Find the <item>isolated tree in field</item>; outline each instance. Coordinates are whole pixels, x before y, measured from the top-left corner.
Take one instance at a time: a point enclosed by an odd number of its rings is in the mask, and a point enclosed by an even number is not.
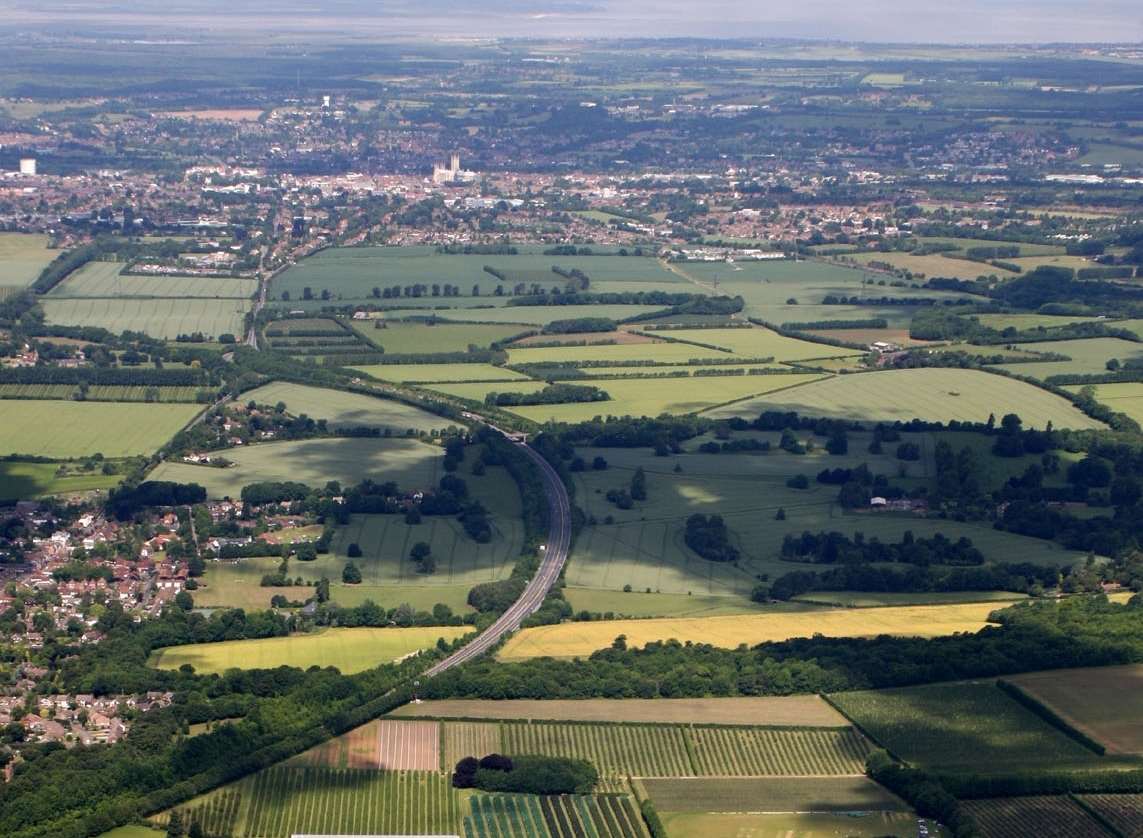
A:
[[[329,601],[330,597],[330,582],[328,578],[322,577],[315,586],[315,598],[318,603],[324,603]]]
[[[636,470],[632,478],[629,492],[632,499],[641,501],[647,499],[646,480],[644,469],[640,466]]]
[[[844,429],[839,429],[832,433],[826,444],[827,451],[832,455],[845,455],[848,451],[848,439]]]
[[[346,555],[350,558],[357,558],[362,556],[363,552],[359,544],[354,542],[347,545]]]
[[[170,815],[166,832],[167,838],[183,838],[184,834],[184,828],[181,813],[177,810],[173,810]]]
[[[347,584],[359,584],[362,580],[362,575],[360,570],[353,562],[349,562],[343,567],[342,578],[343,582]]]
[[[603,456],[594,456],[592,463],[592,469],[598,471],[605,470],[609,467],[607,461]]]

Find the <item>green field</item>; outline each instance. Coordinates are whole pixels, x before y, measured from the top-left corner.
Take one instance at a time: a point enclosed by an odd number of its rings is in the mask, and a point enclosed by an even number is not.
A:
[[[157,402],[197,402],[200,392],[199,388],[191,386],[166,386],[152,387],[141,385],[93,385],[86,388],[83,400],[92,401],[130,401],[139,402],[150,401],[152,396]],[[40,399],[71,400],[75,398],[79,390],[79,385],[59,384],[14,384],[0,384],[0,399]]]
[[[873,300],[883,297],[957,298],[959,294],[922,289],[863,284],[869,272],[820,260],[777,261],[726,263],[685,263],[672,266],[676,272],[691,279],[698,289],[711,293],[743,296],[746,305],[743,314],[773,323],[885,317],[895,329],[906,325],[915,313],[915,307],[840,305],[821,305],[827,294]],[[797,304],[788,304],[792,298]]]
[[[1052,361],[1028,363],[1012,363],[1000,365],[1001,368],[1020,375],[1041,380],[1053,375],[1105,374],[1107,361],[1114,358],[1122,362],[1143,359],[1143,344],[1115,338],[1091,338],[1084,339],[1040,342],[1016,345],[1017,349],[1046,353],[1057,353],[1070,357],[1071,361]]]
[[[983,325],[999,330],[1010,328],[1021,330],[1057,328],[1075,323],[1093,322],[1099,319],[1095,317],[1082,316],[1048,315],[1006,313],[1002,314],[977,314],[971,315]],[[1028,348],[1034,348],[1036,344],[1029,344]]]
[[[55,299],[75,297],[110,298],[141,297],[186,298],[251,298],[258,290],[258,280],[227,277],[173,275],[149,276],[120,274],[127,264],[120,262],[90,262],[71,274],[51,291],[50,298]]]
[[[736,355],[749,358],[773,357],[777,362],[782,362],[853,354],[852,350],[784,336],[765,327],[746,328],[653,330],[645,332],[651,336],[721,347]]]
[[[1057,428],[1100,428],[1102,424],[1084,414],[1064,399],[1032,385],[977,370],[949,369],[906,369],[837,376],[801,387],[715,409],[705,414],[713,418],[741,417],[752,419],[765,410],[793,411],[812,416],[841,417],[873,421],[907,421],[914,418],[944,422],[952,420],[984,422],[990,414],[1016,413],[1023,419],[1025,427],[1044,428],[1049,421]],[[1039,363],[1026,365],[1004,365],[1008,369],[1024,366],[1040,370],[1053,364]]]
[[[673,777],[716,776],[831,776],[862,773],[862,763],[870,747],[852,728],[828,729],[792,729],[749,727],[714,727],[626,724],[535,722],[527,723],[505,722],[501,724],[504,754],[536,754],[588,759],[603,776]]]
[[[264,669],[288,666],[304,669],[311,666],[336,667],[344,674],[360,672],[433,646],[440,637],[450,641],[473,630],[469,627],[437,627],[393,628],[331,628],[312,633],[262,639],[229,641],[168,647],[159,650],[152,656],[151,665],[163,669],[176,669],[185,664],[191,664],[199,674],[220,673],[232,668],[251,669]]]
[[[706,780],[665,778],[647,779],[640,781],[659,812],[834,812],[911,811],[903,801],[866,777],[822,778],[755,778]]]
[[[107,489],[117,485],[123,478],[123,474],[105,475],[98,469],[86,472],[56,463],[41,463],[0,461],[0,501],[15,501],[49,495]],[[65,473],[60,474],[61,467]]]
[[[954,772],[1022,771],[1038,765],[1055,769],[1094,767],[1100,758],[1076,741],[1064,735],[1011,698],[991,681],[934,685],[888,690],[842,693],[831,697],[835,704],[872,738],[901,758],[921,768]]]
[[[723,361],[734,356],[725,351],[679,342],[645,343],[547,346],[531,348],[527,347],[508,349],[509,364],[516,365],[543,363],[556,363],[567,366],[574,366],[583,362],[609,362],[620,365],[632,362],[645,361],[672,364],[687,363],[693,360],[717,359]]]
[[[349,367],[352,369],[377,379],[399,383],[416,382],[524,381],[530,381],[524,374],[504,368],[482,363],[453,363],[449,364],[383,364]]]
[[[768,610],[772,607],[736,597],[666,593],[647,593],[642,589],[630,592],[568,586],[564,590],[564,596],[575,611],[589,611],[593,613],[613,614],[619,617],[704,616],[753,613]]]
[[[0,288],[23,288],[28,286],[38,278],[41,272],[60,252],[48,249],[49,239],[46,235],[17,233],[0,233]]]
[[[54,299],[49,296],[41,301],[47,323],[54,325],[89,326],[103,328],[117,334],[126,330],[142,332],[160,339],[173,339],[179,335],[200,332],[209,337],[216,337],[225,333],[241,335],[243,331],[243,318],[252,301],[245,299],[180,299],[174,298],[134,299],[86,298]]]
[[[537,306],[521,305],[517,306],[503,305],[499,307],[476,310],[457,308],[432,312],[434,316],[448,320],[475,321],[490,323],[506,323],[542,326],[556,320],[599,317],[620,321],[634,316],[664,310],[659,306],[631,305],[593,305]],[[687,292],[691,290],[684,287],[677,290]],[[457,298],[452,298],[452,304],[456,306]]]
[[[597,838],[642,838],[647,834],[641,818],[627,795],[555,795],[547,796],[474,794],[469,800],[471,814],[464,818],[463,835],[467,838],[575,838],[582,835]]]
[[[585,511],[588,523],[578,535],[565,572],[573,607],[643,616],[701,614],[707,606],[699,597],[732,595],[727,604],[739,611],[753,606],[746,600],[758,574],[778,575],[810,567],[779,560],[782,540],[787,533],[828,530],[898,542],[908,529],[919,537],[942,533],[950,537],[967,536],[988,558],[1065,565],[1081,555],[1053,543],[994,530],[989,524],[920,518],[910,515],[847,513],[836,504],[837,489],[812,480],[821,469],[867,464],[876,473],[896,475],[900,464],[889,445],[881,455],[867,454],[869,434],[850,433],[850,453],[841,457],[827,454],[819,437],[815,451],[799,456],[777,450],[778,433],[736,432],[731,439],[755,438],[771,442],[772,451],[759,455],[701,454],[695,450],[710,437],[699,437],[685,444],[687,453],[663,458],[646,449],[583,448],[576,451],[587,463],[602,455],[610,466],[604,471],[587,470],[574,474],[577,503]],[[742,555],[739,566],[709,562],[692,553],[683,542],[684,520],[693,513],[722,514]],[[905,466],[906,477],[894,480],[906,486],[922,485],[933,477],[931,455],[939,435],[907,434],[902,438],[920,445],[922,458]],[[649,499],[623,511],[605,499],[607,490],[628,485],[636,467],[644,468]],[[964,434],[949,439],[955,449],[978,441],[988,445],[986,437]],[[789,489],[784,482],[797,473],[812,478],[807,490]],[[599,601],[586,594],[576,603],[577,589],[604,589]],[[678,595],[672,602],[640,599],[660,593]],[[1033,458],[1018,458],[1013,468],[1021,471]],[[778,508],[785,509],[786,521],[774,521]],[[1007,479],[1008,472],[996,473],[996,485]],[[621,593],[624,585],[631,585],[635,593]],[[666,606],[682,610],[659,611]]]
[[[352,300],[372,299],[372,288],[418,284],[456,284],[467,297],[475,284],[480,289],[480,297],[493,298],[494,289],[500,284],[509,292],[516,283],[539,284],[546,290],[554,286],[562,288],[566,281],[551,270],[553,266],[582,269],[591,279],[592,291],[629,291],[633,287],[655,289],[680,282],[651,258],[608,256],[544,256],[539,247],[521,247],[520,255],[458,255],[440,254],[432,246],[370,247],[330,248],[305,259],[274,279],[271,296],[277,300],[285,290],[294,301],[302,299],[304,288],[310,286],[315,296],[327,289],[335,299]],[[484,270],[484,266],[491,266],[507,277],[502,280]],[[429,298],[438,303],[452,303],[456,298]]]
[[[903,252],[871,252],[846,255],[843,259],[851,259],[864,266],[872,262],[883,262],[891,265],[897,269],[907,271],[921,278],[940,277],[973,280],[980,276],[996,275],[1001,278],[1015,277],[1017,274],[986,263],[951,257],[938,253],[922,255]]]
[[[367,341],[379,345],[387,354],[424,354],[467,351],[471,344],[483,349],[493,343],[503,341],[527,331],[528,327],[509,325],[483,324],[455,324],[451,323],[429,324],[420,322],[379,319],[351,322],[352,328]]]
[[[239,497],[242,488],[250,483],[266,481],[294,481],[320,488],[333,479],[345,485],[355,484],[368,477],[379,482],[394,480],[403,489],[423,488],[436,484],[444,449],[420,441],[400,438],[321,438],[309,440],[264,443],[228,450],[225,456],[235,464],[227,469],[167,461],[157,466],[150,474],[150,479],[197,483],[205,487],[211,498]],[[0,416],[6,404],[0,401]]]
[[[1143,383],[1138,382],[1091,385],[1094,390],[1096,400],[1115,412],[1122,413],[1139,423],[1143,424]],[[1080,392],[1084,386],[1069,386],[1067,389],[1073,392]]]
[[[22,401],[7,399],[0,401],[0,425],[5,431],[0,437],[0,455],[23,454],[64,459],[100,453],[109,458],[153,453],[203,409],[201,405],[185,404],[89,402],[37,400]]]
[[[345,560],[320,556],[313,567],[306,563],[293,562],[290,567],[291,578],[301,576],[305,581],[316,582],[324,575],[331,580],[331,600],[344,607],[358,606],[368,600],[387,608],[406,603],[419,611],[430,611],[438,602],[447,605],[456,613],[465,613],[472,610],[467,604],[468,585],[420,584],[377,585],[367,584],[346,585],[340,581],[340,574]],[[193,594],[196,605],[203,607],[220,607],[262,610],[269,608],[272,596],[280,594],[292,600],[307,593],[293,588],[261,587],[260,582],[263,575],[274,573],[281,560],[277,556],[229,561],[212,561],[207,563],[205,574],[199,581],[201,587]]]
[[[461,821],[461,795],[450,787],[448,775],[432,772],[394,771],[369,771],[330,767],[287,767],[278,765],[259,772],[179,807],[184,823],[199,821],[209,835],[226,835],[235,838],[288,838],[292,835],[307,833],[438,835],[455,834]],[[153,820],[166,825],[166,812]]]
[[[849,591],[818,591],[794,597],[793,601],[842,607],[865,608],[888,606],[949,604],[973,602],[985,602],[1008,603],[1025,599],[1026,595],[1003,591],[974,591],[943,593],[873,593]]]
[[[662,820],[670,838],[710,838],[714,836],[734,836],[738,838],[833,838],[838,835],[847,838],[914,838],[918,835],[917,818],[912,813],[876,812],[861,814],[816,814],[794,813],[766,814],[684,813],[668,812],[663,814]],[[931,827],[930,835],[942,835]]]
[[[282,382],[274,382],[241,394],[239,400],[244,403],[253,401],[259,404],[274,406],[280,402],[285,404],[288,412],[296,416],[306,415],[314,419],[326,419],[330,427],[363,426],[390,429],[395,435],[403,435],[409,429],[427,433],[434,429],[443,429],[454,423],[447,419],[398,401],[349,392]]]
[[[677,415],[696,412],[771,391],[795,386],[820,379],[820,374],[781,374],[770,375],[706,376],[689,381],[683,387],[677,378],[592,379],[590,383],[609,393],[612,399],[606,401],[512,407],[509,411],[537,422],[584,422],[598,416],[657,416],[663,413]],[[542,381],[499,384],[456,384],[434,385],[432,389],[481,402],[489,392],[534,392],[544,388]]]

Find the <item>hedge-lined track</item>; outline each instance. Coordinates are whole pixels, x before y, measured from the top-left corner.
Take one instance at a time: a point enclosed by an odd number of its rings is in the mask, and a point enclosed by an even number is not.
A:
[[[295,833],[393,834],[453,834],[459,823],[457,797],[446,774],[423,772],[384,772],[326,768],[291,768],[275,766],[242,781],[241,785],[250,802],[245,824],[240,834],[246,838],[286,838]]]
[[[1030,835],[1050,835],[1054,838],[1107,838],[1114,835],[1070,797],[1059,795],[1055,796],[1036,796],[966,801],[962,804],[975,818],[984,838],[1023,838]]]
[[[693,728],[691,732],[696,771],[701,776],[816,775],[825,776],[862,773],[865,757],[869,751],[868,743],[854,729],[828,730],[779,730],[755,728]]]
[[[443,723],[442,754],[444,770],[451,770],[459,760],[467,756],[481,757],[491,753],[502,752],[503,748],[499,723]]]
[[[503,730],[504,749],[509,755],[536,754],[588,759],[602,775],[631,774],[642,776],[692,776],[693,772],[687,752],[684,728],[678,726],[521,723],[505,723]]]
[[[1077,796],[1082,805],[1095,812],[1124,836],[1143,836],[1143,794],[1092,794]]]

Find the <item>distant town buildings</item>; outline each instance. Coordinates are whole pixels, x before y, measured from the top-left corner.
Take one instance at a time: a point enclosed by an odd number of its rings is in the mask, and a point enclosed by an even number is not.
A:
[[[37,173],[37,163],[36,158],[21,158],[19,162],[19,171],[21,175],[28,176],[35,176]]]
[[[470,183],[476,180],[478,176],[476,172],[461,169],[461,162],[459,153],[452,153],[448,167],[441,165],[434,165],[432,177],[433,183],[438,185],[464,183]]]

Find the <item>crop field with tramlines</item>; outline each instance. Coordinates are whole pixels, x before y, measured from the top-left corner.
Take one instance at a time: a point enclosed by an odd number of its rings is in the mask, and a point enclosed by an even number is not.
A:
[[[1051,765],[1055,768],[1092,766],[1101,757],[1065,735],[1007,695],[992,682],[974,682],[843,693],[830,697],[834,704],[877,742],[903,759],[921,768],[971,772],[985,765],[994,770],[1025,770],[1028,766]]]
[[[863,771],[864,760],[870,749],[867,741],[853,729],[829,730],[794,730],[751,728],[693,728],[689,733],[693,741],[693,750],[696,773],[703,776],[738,775],[826,775],[858,774]]]
[[[1143,836],[1143,794],[1092,794],[1078,796],[1080,803],[1098,815],[1125,836]]]
[[[454,834],[460,822],[460,797],[451,787],[449,775],[436,772],[368,771],[341,768],[277,766],[265,770],[179,808],[185,822],[198,820],[209,835],[226,835],[235,838],[288,838],[295,833],[340,834]],[[156,824],[164,825],[169,813],[155,818]]]
[[[471,814],[464,819],[464,838],[607,838],[641,838],[646,835],[641,818],[626,795],[562,795],[535,797],[522,795],[477,794],[470,799]]]
[[[505,754],[540,754],[581,758],[591,761],[603,776],[625,775],[646,777],[731,776],[847,775],[860,773],[870,745],[853,728],[829,729],[738,727],[734,728],[628,724],[621,725],[536,723],[505,723],[502,728]]]
[[[503,750],[500,724],[495,722],[490,723],[472,722],[442,723],[442,768],[450,771],[454,765],[466,756],[480,757]]]
[[[1058,795],[965,801],[963,805],[977,821],[984,838],[1020,838],[1031,835],[1049,835],[1055,838],[1106,838],[1113,835],[1082,807],[1068,796]]]
[[[601,775],[629,774],[640,776],[689,776],[694,774],[687,751],[686,728],[673,726],[518,723],[506,723],[503,728],[504,751],[508,754],[536,754],[587,759],[593,763]]]

